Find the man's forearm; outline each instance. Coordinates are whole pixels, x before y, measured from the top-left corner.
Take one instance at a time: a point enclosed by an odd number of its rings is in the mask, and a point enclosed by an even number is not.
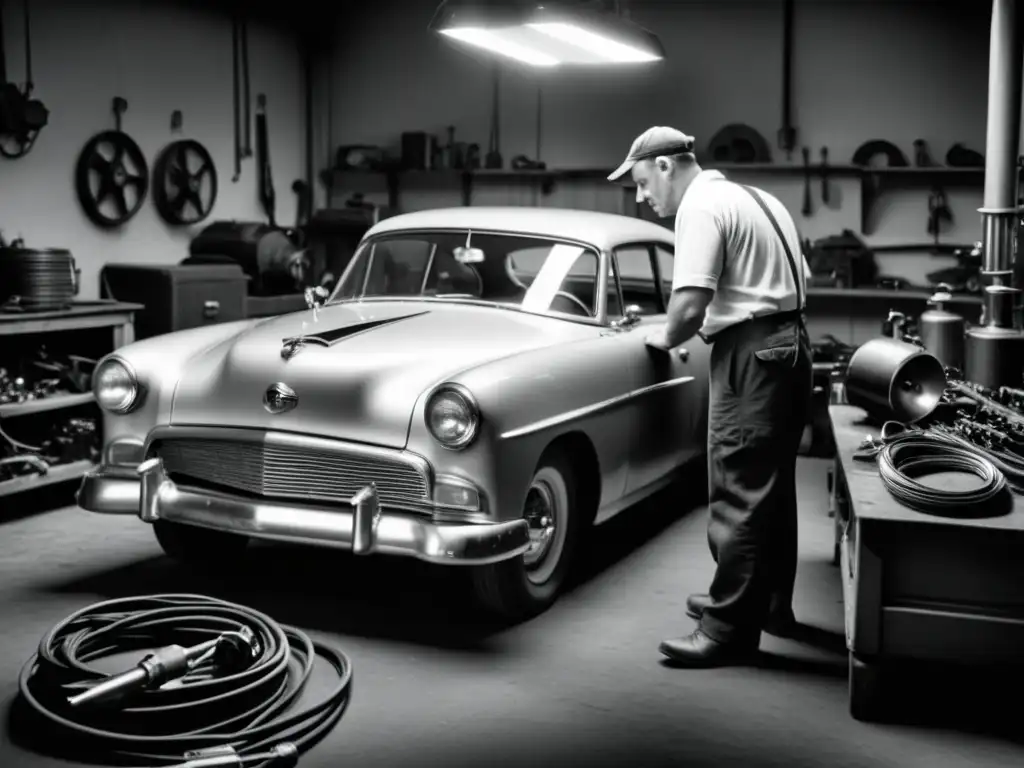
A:
[[[666,329],[666,334],[670,347],[678,346],[688,341],[697,335],[703,324],[704,316],[671,318]]]

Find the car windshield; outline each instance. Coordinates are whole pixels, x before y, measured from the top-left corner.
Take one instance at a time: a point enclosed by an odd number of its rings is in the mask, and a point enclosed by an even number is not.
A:
[[[397,297],[401,298],[426,297],[510,305],[531,312],[595,318],[600,258],[597,250],[549,239],[506,234],[457,231],[393,233],[369,240],[358,250],[331,298],[331,302],[349,299]]]

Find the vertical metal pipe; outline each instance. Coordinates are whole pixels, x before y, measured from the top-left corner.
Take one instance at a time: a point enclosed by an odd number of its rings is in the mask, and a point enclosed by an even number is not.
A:
[[[993,0],[991,21],[985,176],[983,218],[983,268],[990,276],[997,285],[1003,283],[1011,266],[1013,227],[1016,203],[1017,151],[1020,138],[1022,69],[1021,64],[1021,36],[1017,21],[1016,0]]]

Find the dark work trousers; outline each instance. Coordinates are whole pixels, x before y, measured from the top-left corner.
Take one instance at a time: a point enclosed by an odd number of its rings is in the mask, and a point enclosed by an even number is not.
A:
[[[759,318],[726,329],[712,339],[708,447],[710,504],[709,543],[717,568],[710,588],[711,604],[704,610],[700,625],[705,634],[720,642],[755,642],[769,613],[788,613],[791,609],[797,563],[796,457],[805,425],[809,420],[812,389],[812,359],[809,339],[804,324],[792,318]]]

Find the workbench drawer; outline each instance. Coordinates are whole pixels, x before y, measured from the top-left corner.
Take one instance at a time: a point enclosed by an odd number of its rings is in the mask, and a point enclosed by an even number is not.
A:
[[[143,304],[146,309],[136,314],[135,327],[137,340],[171,332],[247,318],[247,277],[238,265],[160,265],[114,264],[105,266],[101,273],[101,287],[104,297]]]

